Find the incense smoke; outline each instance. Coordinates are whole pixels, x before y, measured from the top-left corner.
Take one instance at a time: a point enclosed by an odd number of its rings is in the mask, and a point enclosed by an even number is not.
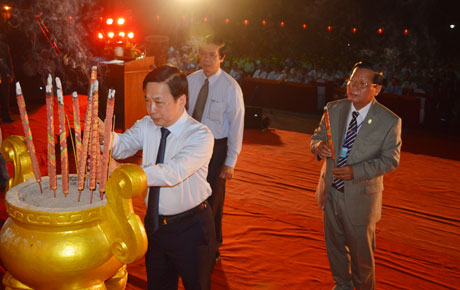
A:
[[[31,1],[21,0],[16,2],[11,22],[16,30],[24,34],[25,38],[29,45],[24,52],[24,67],[30,66],[36,67],[36,71],[41,77],[44,83],[48,74],[61,77],[64,83],[64,90],[72,90],[79,87],[87,89],[91,65],[89,60],[93,55],[89,40],[88,31],[92,31],[97,23],[102,10],[94,1],[88,0],[41,0]]]

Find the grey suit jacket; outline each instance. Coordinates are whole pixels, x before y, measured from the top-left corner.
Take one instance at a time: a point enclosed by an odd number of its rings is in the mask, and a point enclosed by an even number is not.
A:
[[[356,138],[348,157],[347,164],[353,166],[354,180],[345,181],[344,193],[345,204],[349,213],[351,222],[355,225],[365,225],[377,222],[381,216],[383,181],[383,175],[396,169],[399,165],[401,142],[401,119],[387,108],[374,100]],[[338,160],[345,134],[347,117],[351,107],[351,102],[347,99],[341,99],[327,104],[329,115],[332,139],[334,146],[335,160]],[[327,201],[329,192],[333,182],[332,169],[334,165],[332,159],[328,157],[322,168],[318,185],[315,196],[319,206],[323,209]],[[310,141],[311,150],[315,154],[316,145],[321,141],[327,141],[324,117],[319,126],[315,131]]]

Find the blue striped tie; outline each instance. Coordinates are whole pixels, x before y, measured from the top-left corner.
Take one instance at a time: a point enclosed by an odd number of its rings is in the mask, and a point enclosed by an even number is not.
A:
[[[353,112],[352,113],[352,119],[349,124],[347,132],[343,146],[347,148],[347,151],[345,156],[340,155],[340,156],[337,163],[337,167],[341,167],[345,165],[347,161],[349,154],[357,135],[357,118],[359,114],[359,112],[355,111]],[[333,183],[334,187],[338,188],[337,189],[342,191],[344,187],[344,180],[336,178],[334,178]]]

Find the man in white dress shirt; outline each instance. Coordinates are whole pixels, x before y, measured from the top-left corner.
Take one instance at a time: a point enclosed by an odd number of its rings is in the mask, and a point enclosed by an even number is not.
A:
[[[195,118],[207,126],[212,132],[215,139],[212,158],[209,165],[208,180],[212,189],[212,194],[209,200],[215,219],[217,242],[217,249],[222,243],[222,220],[225,195],[225,182],[233,177],[235,165],[242,146],[244,123],[244,102],[241,89],[236,80],[219,68],[225,57],[223,50],[225,43],[209,35],[199,50],[199,60],[202,70],[193,73],[188,76],[190,105],[188,112]],[[216,250],[216,261],[220,260],[220,253]],[[202,105],[200,110],[197,104],[198,99]],[[202,93],[207,90],[207,95]]]
[[[144,79],[143,86],[148,115],[136,122],[132,127],[122,134],[114,134],[113,157],[117,159],[124,159],[142,150],[142,166],[147,176],[147,183],[150,188],[149,193],[145,200],[148,208],[145,223],[148,240],[148,250],[146,254],[146,264],[148,283],[148,289],[177,289],[179,275],[186,289],[210,289],[210,277],[215,261],[216,244],[214,222],[211,209],[206,200],[211,194],[211,189],[206,179],[214,142],[211,131],[204,125],[191,118],[186,110],[188,86],[186,77],[178,68],[170,66],[160,66],[151,71]],[[159,188],[159,197],[156,201],[157,216],[148,213],[155,206],[153,188]],[[166,139],[165,150],[159,149],[162,137]],[[157,161],[160,155],[164,156],[164,161]],[[155,229],[153,221],[157,221]]]

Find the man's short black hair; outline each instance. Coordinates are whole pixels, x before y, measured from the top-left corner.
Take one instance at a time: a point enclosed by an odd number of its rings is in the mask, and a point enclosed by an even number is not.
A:
[[[205,36],[203,44],[214,44],[220,48],[218,50],[219,54],[219,58],[222,59],[226,54],[226,46],[224,41],[220,37],[213,35],[209,35]]]
[[[176,101],[183,93],[186,97],[186,109],[188,106],[188,82],[186,76],[179,68],[169,65],[162,65],[155,68],[145,76],[143,83],[143,90],[146,90],[147,83],[151,82],[160,83],[164,83],[168,85],[170,91],[172,96]]]
[[[375,84],[382,85],[383,83],[383,74],[376,65],[370,62],[366,61],[362,61],[355,63],[355,65],[353,67],[352,72],[357,68],[363,69],[367,69],[373,71],[374,73],[373,83]]]

